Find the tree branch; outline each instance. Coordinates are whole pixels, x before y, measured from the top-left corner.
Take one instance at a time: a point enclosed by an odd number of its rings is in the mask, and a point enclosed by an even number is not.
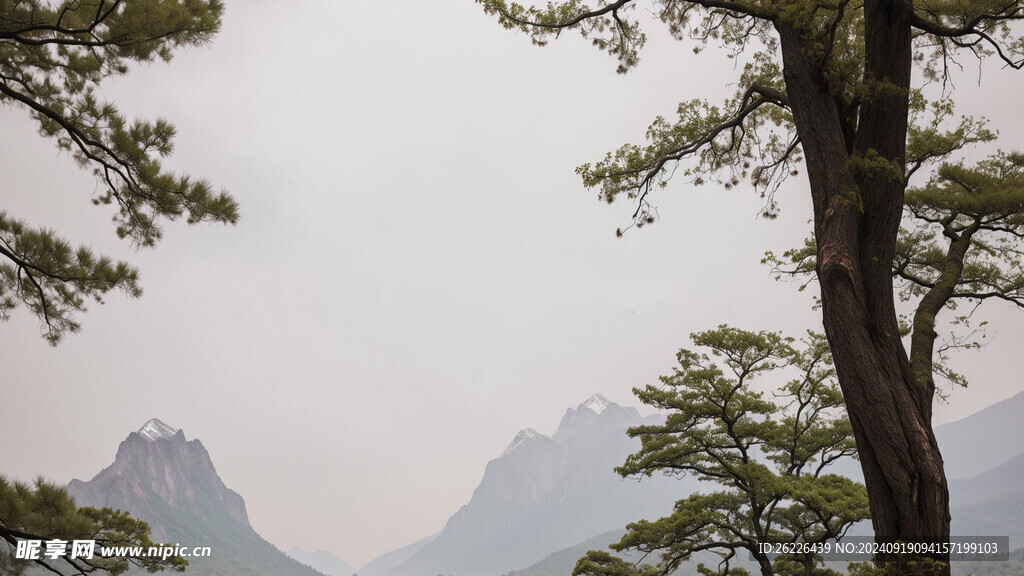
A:
[[[698,151],[715,140],[718,136],[727,131],[742,126],[744,119],[765,104],[773,104],[781,107],[788,108],[788,100],[780,91],[767,87],[754,85],[749,88],[742,99],[743,105],[732,118],[714,127],[702,137],[665,153],[657,159],[652,167],[647,170],[637,187],[641,201],[648,193],[652,181],[668,162],[680,160],[685,157]],[[632,174],[641,172],[639,170],[632,172],[609,173],[609,177]],[[755,93],[759,97],[752,97]]]
[[[951,27],[938,22],[928,20],[920,16],[917,12],[913,12],[910,17],[912,26],[934,36],[948,38],[954,38],[977,33],[976,26],[988,22],[994,22],[1024,19],[1023,9],[1017,0],[1013,0],[1002,9],[995,13],[978,14],[969,22],[958,28]]]

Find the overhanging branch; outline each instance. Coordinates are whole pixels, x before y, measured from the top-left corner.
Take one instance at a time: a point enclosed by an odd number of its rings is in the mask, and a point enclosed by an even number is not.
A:
[[[727,131],[741,127],[745,119],[764,104],[772,104],[788,109],[788,101],[784,93],[776,89],[764,86],[754,85],[747,89],[741,101],[741,107],[733,117],[728,120],[717,125],[700,138],[687,143],[665,153],[657,159],[652,167],[647,170],[637,187],[640,192],[641,199],[646,195],[652,181],[669,161],[678,161],[687,156],[695,153],[705,146],[711,144],[718,136]],[[796,147],[791,145],[788,150],[787,154],[792,152]],[[624,175],[624,173],[611,175]]]
[[[915,12],[911,14],[911,25],[916,28],[934,36],[948,38],[954,38],[977,33],[976,26],[989,22],[997,22],[1024,19],[1024,9],[1018,0],[1010,1],[1000,12],[980,14],[961,27],[951,27],[944,24],[926,19]]]

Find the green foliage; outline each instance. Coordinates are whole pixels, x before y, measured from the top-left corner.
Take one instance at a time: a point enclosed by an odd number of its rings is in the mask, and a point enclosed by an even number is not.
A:
[[[101,100],[96,91],[104,78],[127,73],[130,64],[171,59],[174,48],[206,44],[218,30],[224,5],[218,0],[65,0],[56,4],[34,0],[0,0],[0,103],[25,108],[38,123],[40,135],[54,138],[60,150],[69,152],[81,166],[91,168],[102,187],[93,203],[118,206],[114,219],[117,234],[138,246],[151,247],[161,238],[161,221],[183,217],[190,223],[208,221],[235,223],[239,217],[237,202],[226,192],[215,192],[209,182],[164,170],[161,161],[173,151],[174,126],[166,121],[127,120],[113,103]],[[117,288],[133,298],[140,295],[137,270],[124,262],[112,263],[109,258],[93,256],[85,246],[75,250],[52,230],[32,228],[4,213],[0,218],[0,252],[8,261],[0,271],[0,319],[6,319],[13,308],[22,303],[41,320],[44,336],[54,345],[67,333],[78,331],[77,314],[85,310],[84,302]]]
[[[623,18],[621,12],[629,11],[633,6],[614,7],[610,9],[592,12],[578,0],[570,0],[556,5],[551,3],[544,9],[523,6],[516,3],[508,4],[503,0],[482,2],[486,11],[499,17],[499,21],[505,28],[522,30],[531,34],[533,42],[538,45],[545,45],[551,35],[557,36],[560,29],[568,25],[579,28],[583,36],[591,40],[593,44],[617,58],[620,63],[619,72],[624,73],[639,62],[637,51],[645,42],[645,37],[639,30],[638,25]]]
[[[694,100],[681,103],[677,109],[678,121],[672,122],[658,116],[647,131],[647,146],[625,145],[596,164],[585,164],[576,169],[586,186],[600,188],[600,199],[610,203],[621,193],[641,200],[639,226],[653,221],[643,202],[652,186],[665,187],[670,176],[682,176],[698,187],[712,180],[728,189],[739,184],[741,179],[749,179],[766,200],[765,216],[773,216],[776,208],[772,198],[775,190],[792,172],[792,164],[800,159],[791,114],[782,106],[785,100],[781,69],[768,53],[757,53],[745,67],[739,83],[748,88],[738,93],[721,107],[712,105],[707,100]],[[679,171],[664,170],[668,163],[691,155],[698,157],[700,161]],[[776,106],[764,106],[767,102]]]
[[[0,547],[0,573],[19,576],[31,565],[44,565],[43,561],[21,560],[13,558],[17,540],[96,540],[96,556],[91,559],[63,557],[48,562],[50,569],[62,574],[77,574],[101,571],[114,575],[123,573],[133,565],[153,572],[169,568],[182,572],[189,563],[183,558],[175,556],[166,559],[142,557],[101,557],[99,551],[101,546],[147,548],[158,545],[149,539],[150,528],[147,523],[135,519],[123,512],[109,509],[79,508],[63,487],[38,479],[31,485],[19,482],[11,482],[0,475],[0,537],[4,542]]]
[[[886,576],[884,568],[876,566],[874,563],[866,562],[857,562],[855,563],[849,563],[848,572],[849,576]]]
[[[954,103],[949,97],[932,102],[928,101],[921,90],[914,90],[910,96],[911,116],[908,128],[906,158],[907,179],[926,164],[947,158],[955,152],[974,144],[990,142],[996,139],[996,135],[987,128],[987,121],[967,116],[961,117],[954,127],[949,127],[955,113]]]
[[[702,573],[724,575],[747,573],[729,563],[741,552],[752,554],[762,568],[781,574],[799,573],[830,574],[819,567],[820,557],[813,554],[781,556],[773,562],[758,547],[758,543],[799,542],[813,544],[843,537],[851,525],[869,516],[865,487],[845,477],[827,473],[828,466],[840,458],[856,456],[851,426],[843,410],[843,398],[837,386],[827,343],[822,335],[810,333],[801,343],[772,332],[750,332],[724,326],[692,335],[694,344],[711,351],[711,356],[686,349],[678,351],[675,373],[661,378],[662,385],[634,390],[643,403],[667,412],[665,423],[629,429],[630,436],[641,438],[642,448],[617,470],[622,476],[693,475],[720,488],[716,491],[694,494],[677,502],[671,515],[653,521],[641,520],[628,526],[629,531],[612,549],[636,551],[659,558],[657,566],[637,566],[601,552],[591,552],[579,562],[574,575],[670,574],[695,553],[706,550],[715,551],[723,559],[716,572],[704,567]],[[754,382],[770,373],[788,374],[792,379],[779,384],[770,395],[757,390]]]
[[[604,551],[590,551],[587,555],[579,559],[572,574],[601,574],[607,576],[655,576],[660,573],[655,567],[646,564],[639,566],[616,557]]]
[[[77,331],[79,326],[74,313],[85,310],[85,300],[89,298],[101,303],[104,294],[116,288],[133,297],[139,297],[142,291],[138,281],[138,271],[124,262],[115,263],[109,258],[95,255],[88,247],[72,248],[67,242],[48,230],[28,227],[24,222],[9,218],[5,212],[0,212],[0,245],[7,249],[9,261],[0,263],[0,319],[7,320],[12,310],[22,302],[46,324],[47,338],[55,343],[63,333]]]

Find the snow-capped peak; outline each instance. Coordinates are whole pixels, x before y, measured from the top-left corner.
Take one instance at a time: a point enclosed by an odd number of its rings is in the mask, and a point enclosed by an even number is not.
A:
[[[591,396],[583,403],[579,407],[578,409],[587,408],[596,413],[597,414],[601,414],[612,402],[600,394],[595,393]]]
[[[146,422],[138,432],[142,437],[151,442],[159,438],[172,438],[179,430],[172,427],[155,418]]]
[[[528,441],[546,438],[544,435],[531,428],[527,428],[518,433],[502,454],[504,456],[510,453],[524,443]]]

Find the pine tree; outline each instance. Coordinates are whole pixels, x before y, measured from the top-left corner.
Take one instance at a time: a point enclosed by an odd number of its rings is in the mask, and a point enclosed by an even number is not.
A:
[[[701,575],[745,575],[746,569],[734,565],[739,555],[752,555],[762,576],[837,576],[837,572],[821,567],[821,556],[812,547],[842,538],[853,524],[868,517],[868,499],[863,485],[828,471],[831,463],[856,454],[852,430],[845,413],[825,337],[812,333],[800,343],[771,332],[754,333],[724,326],[692,335],[693,343],[710,351],[711,356],[686,349],[680,350],[675,373],[661,378],[661,385],[634,390],[643,403],[668,413],[663,424],[630,428],[629,436],[641,438],[642,448],[616,470],[624,476],[690,475],[716,486],[716,491],[699,492],[677,502],[671,514],[655,521],[640,520],[628,526],[629,531],[612,549],[635,550],[658,560],[657,565],[635,565],[602,551],[592,551],[578,562],[573,576],[668,576],[695,553],[712,550],[723,558],[717,567],[698,566]],[[761,545],[782,543],[809,545],[808,550],[774,556]],[[758,379],[771,376],[781,380],[772,393],[757,391]]]
[[[150,547],[157,545],[149,539],[150,528],[145,522],[134,519],[126,513],[109,509],[79,508],[63,487],[38,479],[31,485],[20,482],[11,482],[0,475],[0,555],[0,574],[19,576],[30,566],[39,566],[58,574],[87,574],[97,572],[106,572],[112,575],[121,574],[134,565],[152,572],[169,568],[180,572],[187,567],[188,561],[178,556],[170,556],[166,559],[145,556]],[[76,540],[95,541],[95,553],[93,558],[72,558],[66,547]],[[16,551],[19,541],[42,541],[44,548],[38,552],[36,559],[16,559]],[[102,547],[142,547],[143,556],[102,556]],[[49,560],[45,555],[45,542],[60,541],[65,544],[64,552]]]
[[[128,73],[132,64],[171,59],[175,48],[207,44],[220,27],[223,6],[220,0],[64,0],[54,5],[40,0],[0,0],[0,103],[25,110],[37,121],[40,135],[54,139],[59,149],[69,153],[80,165],[93,171],[101,190],[93,199],[94,204],[117,206],[114,218],[117,234],[136,246],[153,247],[161,237],[161,222],[183,217],[190,223],[205,221],[236,223],[239,205],[227,192],[215,192],[208,181],[167,171],[160,162],[173,151],[174,126],[165,120],[127,120],[113,103],[102,100],[97,93],[103,79]],[[49,228],[34,226],[0,210],[0,306],[0,320],[7,320],[14,309],[23,305],[40,319],[43,335],[52,345],[81,327],[78,318],[89,300],[101,302],[104,295],[116,288],[132,298],[142,295],[138,270],[127,263],[95,254],[86,246],[76,247]]]

